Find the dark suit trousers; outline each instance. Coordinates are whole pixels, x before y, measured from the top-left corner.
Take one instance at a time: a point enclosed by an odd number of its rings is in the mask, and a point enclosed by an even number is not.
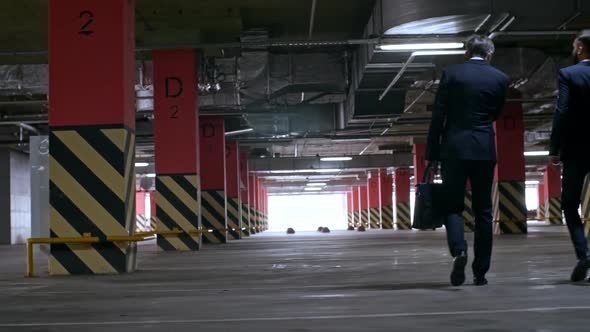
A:
[[[445,224],[449,248],[453,257],[459,255],[461,251],[467,252],[467,244],[464,238],[464,222],[462,214],[464,210],[464,198],[468,178],[471,184],[473,202],[473,209],[475,216],[474,252],[475,257],[472,267],[475,275],[482,276],[489,270],[491,260],[493,236],[492,203],[492,188],[494,176],[495,161],[461,160],[443,160],[441,172],[445,190],[447,217]]]
[[[589,256],[588,245],[584,232],[584,227],[579,214],[578,210],[581,200],[581,195],[585,176],[590,173],[590,161],[564,161],[563,166],[562,193],[562,207],[566,220],[571,239],[573,243],[576,255],[580,259]]]

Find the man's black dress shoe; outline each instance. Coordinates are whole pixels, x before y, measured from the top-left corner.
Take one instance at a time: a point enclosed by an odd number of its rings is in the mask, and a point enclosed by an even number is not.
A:
[[[474,277],[474,281],[473,281],[475,286],[483,286],[488,284],[488,282],[486,278],[484,277]]]
[[[450,278],[451,284],[454,286],[459,286],[463,284],[465,280],[465,272],[464,270],[468,260],[467,253],[463,251],[459,255],[454,258],[452,272]]]
[[[571,281],[574,282],[578,282],[584,280],[587,276],[588,269],[590,269],[590,258],[587,257],[579,260],[574,269],[571,276]]]

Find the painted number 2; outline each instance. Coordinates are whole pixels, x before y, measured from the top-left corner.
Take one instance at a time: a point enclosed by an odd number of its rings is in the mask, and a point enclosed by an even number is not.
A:
[[[89,36],[94,33],[94,32],[91,27],[91,23],[92,24],[94,19],[94,15],[91,11],[87,10],[85,10],[80,13],[80,19],[84,19],[83,23],[82,24],[78,33],[82,35]]]
[[[178,119],[178,114],[179,110],[178,106],[175,105],[170,107],[171,113],[170,118],[173,119]]]

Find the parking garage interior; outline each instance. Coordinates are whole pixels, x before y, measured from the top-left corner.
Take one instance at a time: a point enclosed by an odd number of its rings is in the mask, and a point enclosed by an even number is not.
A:
[[[576,261],[560,206],[561,169],[548,163],[550,136],[558,93],[558,71],[571,64],[572,42],[579,32],[590,27],[590,2],[579,0],[487,0],[453,1],[427,0],[25,0],[2,0],[0,10],[0,331],[161,331],[169,329],[219,331],[588,331],[588,282],[570,283],[569,274]],[[503,116],[495,123],[498,165],[494,181],[494,255],[487,287],[451,286],[448,280],[452,259],[447,250],[444,230],[412,230],[416,190],[426,168],[426,140],[441,76],[447,66],[465,61],[465,39],[475,34],[489,36],[497,48],[491,63],[511,78]],[[475,223],[470,188],[465,194],[464,230],[471,243]],[[580,212],[590,235],[590,176],[585,181]]]

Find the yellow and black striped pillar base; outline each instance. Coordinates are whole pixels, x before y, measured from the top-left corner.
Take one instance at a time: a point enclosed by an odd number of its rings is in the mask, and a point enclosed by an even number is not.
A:
[[[381,221],[380,208],[369,208],[370,218],[370,228],[373,229],[381,229]]]
[[[257,212],[255,208],[254,207],[250,207],[250,215],[249,213],[250,219],[250,232],[251,234],[255,234],[258,233],[257,228]]]
[[[590,175],[586,177],[585,182],[583,188],[581,200],[581,212],[582,212],[581,216],[584,221],[585,225],[586,236],[589,237],[590,235]]]
[[[397,230],[411,230],[411,209],[410,202],[396,202],[396,212],[395,217],[397,228]]]
[[[135,180],[134,175],[135,135],[133,131],[122,126],[82,126],[62,128],[50,128],[50,150],[49,167],[50,189],[50,237],[55,238],[91,236],[99,238],[100,243],[86,244],[51,244],[48,268],[51,275],[92,274],[115,274],[135,271],[136,244],[129,242],[107,242],[107,236],[125,236],[133,233],[135,225]]]
[[[536,219],[539,221],[545,221],[546,219],[546,207],[544,202],[539,202],[539,205],[537,211]]]
[[[546,219],[548,220],[550,224],[555,225],[564,225],[561,204],[561,198],[550,198],[546,200],[545,205],[546,210],[545,215]]]
[[[506,181],[494,183],[493,196],[493,208],[496,234],[527,234],[527,213],[525,195],[525,185],[524,181]]]
[[[163,235],[157,234],[157,244],[160,249],[166,251],[192,251],[200,249],[201,241],[201,235],[196,233],[190,233],[199,230],[199,204],[198,199],[199,175],[194,174],[157,174],[156,179],[156,209],[155,213],[156,229],[160,231],[177,230],[184,231],[180,234]]]
[[[394,227],[393,207],[392,205],[388,205],[386,206],[382,206],[381,209],[382,225],[382,229],[393,229]]]
[[[243,236],[250,236],[250,221],[249,212],[250,210],[249,205],[244,203],[243,205],[242,203],[242,213],[241,218],[242,232]]]
[[[466,191],[464,199],[464,210],[462,216],[463,216],[464,224],[464,232],[469,233],[469,232],[473,232],[475,228],[475,217],[473,209],[472,193],[470,191]]]
[[[241,227],[240,214],[241,209],[240,206],[241,204],[239,198],[227,198],[227,213],[228,235],[228,240],[234,240],[241,239],[242,235]]]
[[[362,209],[361,212],[361,225],[367,229],[369,228],[369,210],[367,209]]]
[[[228,236],[226,216],[227,212],[225,191],[221,190],[201,190],[201,197],[202,228],[208,232],[203,233],[203,243],[214,244],[227,243]]]
[[[354,227],[354,214],[352,212],[348,212],[347,215],[347,226],[350,227]]]

